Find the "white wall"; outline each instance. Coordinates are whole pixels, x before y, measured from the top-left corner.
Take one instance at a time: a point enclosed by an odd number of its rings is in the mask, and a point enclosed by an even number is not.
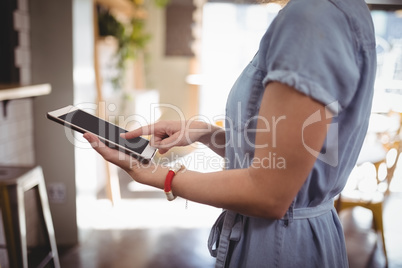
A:
[[[33,130],[32,105],[32,99],[23,99],[19,100],[13,100],[8,103],[6,107],[6,114],[3,114],[5,102],[0,102],[0,165],[17,166],[29,166],[35,164],[34,157]]]

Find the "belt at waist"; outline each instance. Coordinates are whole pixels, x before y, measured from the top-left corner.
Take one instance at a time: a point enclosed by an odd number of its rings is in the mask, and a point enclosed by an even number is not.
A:
[[[311,218],[317,217],[329,211],[334,207],[334,203],[333,199],[331,199],[326,201],[315,207],[295,208],[293,202],[292,204],[285,215],[282,219],[283,220],[293,220]]]
[[[216,257],[216,267],[225,267],[226,259],[229,247],[230,240],[239,241],[243,228],[243,216],[235,212],[225,210],[218,218],[212,228],[210,234],[208,241],[208,246],[211,256]],[[334,205],[333,199],[326,201],[315,207],[298,208],[294,208],[294,202],[292,203],[284,217],[280,220],[285,220],[289,223],[293,222],[293,220],[297,220],[318,217],[330,211],[334,208],[333,203]]]

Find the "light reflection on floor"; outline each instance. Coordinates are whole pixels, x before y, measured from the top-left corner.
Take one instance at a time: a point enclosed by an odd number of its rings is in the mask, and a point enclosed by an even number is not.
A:
[[[189,228],[196,228],[211,227],[214,222],[221,212],[221,209],[207,206],[191,202],[188,202],[188,209],[185,208],[186,202],[184,199],[178,198],[173,202],[169,202],[163,198],[151,198],[123,199],[113,207],[110,201],[105,199],[101,200],[94,200],[82,198],[77,200],[79,228],[86,229],[135,229],[158,228],[168,227]]]

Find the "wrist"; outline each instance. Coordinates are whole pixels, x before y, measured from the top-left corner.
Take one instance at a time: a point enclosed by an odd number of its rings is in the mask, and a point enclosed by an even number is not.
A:
[[[215,126],[202,121],[195,121],[195,127],[192,126],[191,128],[197,129],[199,131],[199,135],[197,141],[207,145],[211,142],[211,137],[213,133],[217,130]]]
[[[169,169],[169,170],[166,176],[164,184],[164,191],[166,195],[168,201],[173,201],[176,197],[177,196],[173,194],[172,185],[173,180],[176,174],[182,169],[183,169],[183,165],[181,163],[177,162]]]
[[[137,182],[161,189],[163,190],[164,188],[164,180],[169,169],[169,167],[162,165],[153,164],[149,164],[143,166],[139,168],[135,168],[130,170],[129,175]]]

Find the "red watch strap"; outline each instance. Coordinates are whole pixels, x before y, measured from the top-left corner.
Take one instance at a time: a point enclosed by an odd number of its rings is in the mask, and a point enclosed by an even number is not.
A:
[[[164,190],[166,193],[171,191],[171,186],[173,179],[174,175],[175,177],[175,172],[173,170],[169,170],[169,171],[166,177],[165,181]]]
[[[182,167],[183,166],[179,163],[177,163],[170,169],[169,169],[168,173],[165,179],[164,190],[168,200],[171,201],[175,199],[177,197],[173,195],[172,190],[172,183],[173,179],[176,174]]]

